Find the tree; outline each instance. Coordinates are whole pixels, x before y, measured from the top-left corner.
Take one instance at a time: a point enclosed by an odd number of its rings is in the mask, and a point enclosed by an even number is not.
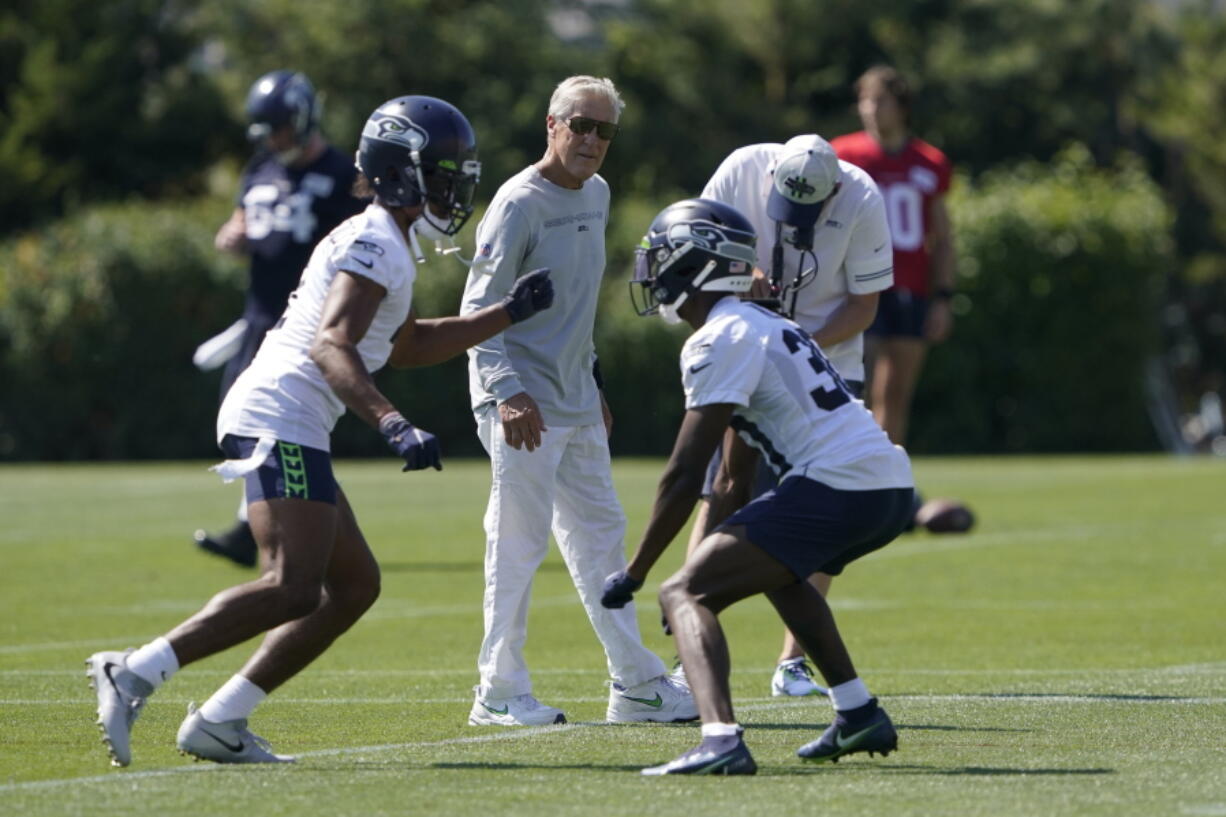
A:
[[[75,204],[139,194],[198,192],[205,169],[221,154],[231,127],[216,88],[194,60],[198,44],[191,32],[190,15],[182,3],[170,0],[18,0],[0,13],[4,77],[0,84],[0,179],[0,230],[6,232],[64,212]]]

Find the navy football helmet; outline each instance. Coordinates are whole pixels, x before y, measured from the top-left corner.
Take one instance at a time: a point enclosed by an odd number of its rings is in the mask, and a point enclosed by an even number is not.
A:
[[[679,201],[667,207],[656,216],[637,250],[634,277],[630,284],[632,302],[638,314],[644,316],[660,312],[668,319],[675,320],[676,311],[693,292],[704,291],[743,293],[750,289],[756,258],[756,232],[746,217],[738,209],[718,201],[698,198]]]
[[[380,202],[389,207],[411,207],[427,202],[422,217],[441,233],[455,235],[472,214],[472,203],[480,173],[475,134],[466,117],[450,103],[430,96],[410,95],[391,99],[375,110],[364,125],[355,164],[373,186]],[[447,220],[440,224],[437,220],[440,216]]]
[[[274,130],[288,124],[292,126],[297,145],[304,145],[311,134],[318,126],[320,108],[315,90],[307,77],[303,73],[284,70],[276,70],[263,75],[251,86],[246,103],[246,111],[249,124],[247,132],[248,139],[253,142],[259,142],[268,137]]]

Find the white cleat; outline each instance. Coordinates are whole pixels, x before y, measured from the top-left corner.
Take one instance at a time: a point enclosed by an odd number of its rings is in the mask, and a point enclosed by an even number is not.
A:
[[[662,675],[629,688],[616,683],[611,684],[606,720],[613,723],[648,722],[676,722],[697,720],[698,711],[689,688],[679,684],[669,675]]]
[[[97,695],[97,722],[113,766],[121,767],[128,766],[131,760],[130,743],[131,729],[144,706],[147,698],[154,690],[153,685],[127,669],[126,656],[133,651],[129,648],[126,652],[106,651],[93,654],[86,661],[86,674]]]
[[[295,763],[295,757],[274,754],[267,740],[252,733],[247,727],[247,719],[237,719],[220,723],[215,723],[205,720],[194,704],[189,704],[187,716],[178,730],[176,743],[181,753],[202,760],[233,764],[256,763]]]
[[[813,671],[803,657],[782,662],[778,665],[773,675],[771,683],[771,695],[777,697],[799,697],[815,695],[826,695],[828,691],[813,680]]]
[[[562,710],[543,704],[531,694],[526,694],[505,698],[482,697],[479,687],[475,687],[476,696],[468,720],[469,725],[528,726],[536,726],[567,723],[566,718]]]

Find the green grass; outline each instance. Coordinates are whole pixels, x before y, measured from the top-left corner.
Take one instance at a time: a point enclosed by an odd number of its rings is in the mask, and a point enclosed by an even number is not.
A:
[[[959,495],[974,504],[981,524],[967,537],[908,536],[851,567],[834,585],[832,603],[859,669],[900,727],[900,751],[883,760],[856,756],[830,768],[802,765],[792,753],[830,721],[828,706],[769,698],[768,682],[782,629],[767,603],[751,599],[724,614],[734,660],[733,693],[760,771],[756,778],[642,779],[636,769],[674,757],[697,741],[694,726],[604,726],[605,661],[555,551],[536,578],[528,651],[539,698],[565,708],[573,724],[533,730],[487,730],[466,726],[481,620],[483,534],[479,525],[489,482],[485,463],[450,461],[443,473],[400,474],[392,460],[340,463],[338,473],[385,571],[383,596],[369,615],[312,667],[269,698],[252,723],[278,750],[301,755],[292,768],[231,768],[185,762],[172,743],[187,700],[204,700],[250,654],[250,644],[187,668],[152,700],[134,731],[132,767],[111,771],[98,738],[82,661],[94,649],[129,647],[167,630],[216,591],[251,574],[191,551],[191,529],[225,524],[237,495],[197,464],[13,466],[0,469],[0,727],[0,815],[249,815],[602,815],[816,813],[827,815],[1226,815],[1226,463],[1151,457],[920,460],[915,470],[928,495]],[[645,521],[661,462],[617,461],[615,471],[634,541]],[[644,591],[638,611],[645,640],[667,660],[672,657],[651,593]],[[648,581],[651,590],[680,562],[679,542]]]

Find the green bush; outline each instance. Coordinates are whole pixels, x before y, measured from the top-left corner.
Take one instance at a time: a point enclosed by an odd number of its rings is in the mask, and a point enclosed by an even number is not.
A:
[[[986,174],[976,185],[961,180],[949,199],[959,253],[959,293],[953,306],[958,314],[952,340],[932,350],[917,393],[909,447],[918,453],[1142,450],[1157,446],[1144,406],[1142,366],[1160,347],[1158,320],[1163,301],[1163,281],[1172,264],[1171,215],[1155,186],[1134,163],[1108,170],[1095,168],[1086,150],[1074,146],[1049,163],[1027,162],[1013,169]]]
[[[241,311],[242,266],[221,256],[212,246],[212,236],[232,205],[226,200],[203,200],[181,205],[126,204],[104,206],[0,246],[0,459],[67,459],[177,457],[212,451],[219,375],[203,376],[190,362],[195,345],[228,325]]]
[[[917,394],[910,449],[923,453],[1145,449],[1156,445],[1144,408],[1140,367],[1158,348],[1157,313],[1162,301],[1161,283],[1170,263],[1170,215],[1153,186],[1135,166],[1096,170],[1083,150],[1071,150],[1049,165],[1029,164],[958,185],[950,200],[960,253],[958,318],[953,339],[933,350]],[[195,346],[230,323],[240,312],[245,265],[215,252],[211,237],[231,205],[221,197],[175,205],[139,203],[98,208],[45,230],[0,244],[0,460],[213,457],[219,373],[201,374],[189,362]],[[634,246],[657,210],[673,198],[616,195],[607,241],[609,261],[596,328],[596,343],[616,424],[612,444],[616,454],[662,454],[668,451],[683,411],[677,355],[687,330],[634,314],[626,291]],[[410,419],[440,436],[446,457],[481,453],[468,405],[466,357],[436,367],[379,373],[378,383]],[[432,255],[419,271],[414,303],[422,318],[456,314],[467,270],[457,260]],[[383,442],[374,432],[349,416],[338,425],[333,445],[338,456],[383,455]],[[477,215],[465,234],[463,254],[469,257]]]

